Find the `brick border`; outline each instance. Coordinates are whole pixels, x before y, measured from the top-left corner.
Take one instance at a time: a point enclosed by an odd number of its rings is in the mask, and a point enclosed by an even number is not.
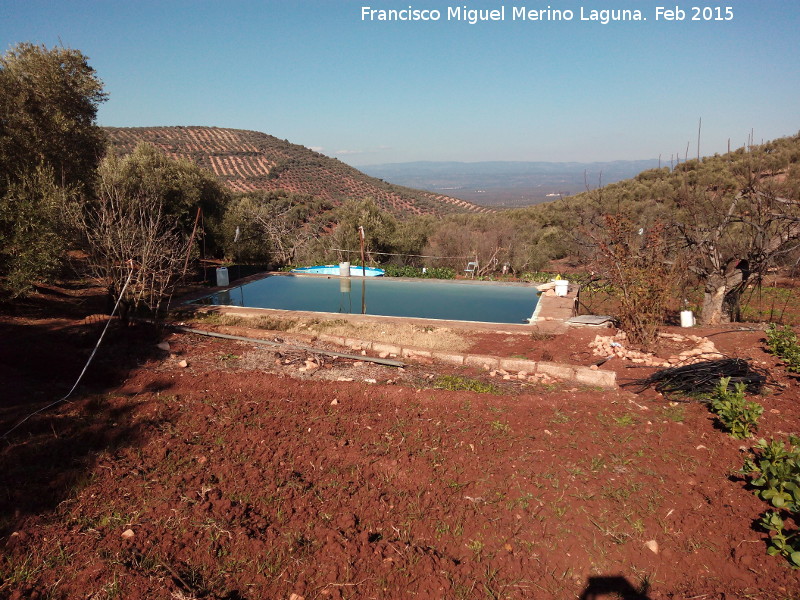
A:
[[[487,370],[504,370],[508,372],[524,373],[528,376],[535,375],[546,375],[555,379],[607,389],[616,389],[616,373],[612,371],[596,369],[589,367],[550,362],[538,362],[530,360],[513,358],[503,358],[487,355],[464,354],[433,351],[422,348],[375,342],[320,333],[315,335],[316,339],[346,347],[354,350],[378,353],[380,357],[402,357],[412,361],[416,359],[429,360],[460,366],[464,366]]]

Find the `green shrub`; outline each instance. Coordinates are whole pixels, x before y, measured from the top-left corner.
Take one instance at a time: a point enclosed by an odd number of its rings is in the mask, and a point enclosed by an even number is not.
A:
[[[426,278],[441,279],[455,279],[456,274],[454,269],[447,267],[433,267],[427,269],[425,274],[421,275]]]
[[[771,353],[781,358],[790,372],[800,373],[800,345],[796,334],[789,325],[779,328],[772,323],[766,331],[767,341],[767,345]]]
[[[385,276],[392,277],[425,278],[438,279],[455,279],[455,272],[452,268],[446,267],[438,267],[426,268],[424,273],[422,268],[405,265],[381,265],[385,272]]]
[[[408,265],[384,265],[380,268],[383,268],[387,277],[398,277],[417,278],[422,277],[422,269],[420,268]]]
[[[763,411],[763,406],[755,402],[747,401],[744,394],[746,386],[742,383],[737,383],[732,391],[728,389],[730,377],[721,379],[711,398],[710,406],[724,427],[732,437],[739,439],[749,438],[757,427],[757,422]]]
[[[796,436],[789,436],[789,447],[782,441],[773,440],[768,443],[763,438],[754,448],[755,456],[746,460],[742,472],[752,477],[751,484],[757,488],[756,495],[762,499],[771,503],[773,507],[780,509],[784,508],[797,512],[800,508],[800,438]]]
[[[796,568],[800,568],[800,531],[796,529],[792,530],[787,527],[787,519],[792,518],[797,525],[797,515],[800,510],[800,436],[789,436],[788,446],[782,441],[773,440],[768,443],[763,438],[754,448],[754,456],[746,459],[741,473],[750,478],[750,484],[756,489],[755,494],[778,510],[765,513],[759,523],[762,528],[770,533],[770,545],[767,551],[770,555],[782,555]]]

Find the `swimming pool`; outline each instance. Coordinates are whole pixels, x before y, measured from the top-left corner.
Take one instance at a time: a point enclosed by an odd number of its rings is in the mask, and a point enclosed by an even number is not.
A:
[[[301,267],[292,269],[292,273],[303,274],[325,275],[340,276],[342,273],[342,266],[336,265],[322,265],[310,267]],[[385,270],[375,267],[364,267],[356,265],[350,265],[346,263],[345,271],[351,276],[381,277],[385,274]]]
[[[200,304],[348,314],[358,314],[497,323],[526,323],[531,318],[538,300],[538,292],[532,284],[492,284],[481,282],[468,282],[396,279],[381,277],[360,278],[356,282],[348,278],[286,275],[274,275],[212,294],[194,302]]]

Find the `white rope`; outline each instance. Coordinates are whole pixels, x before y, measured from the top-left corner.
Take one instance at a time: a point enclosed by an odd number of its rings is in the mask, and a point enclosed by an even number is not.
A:
[[[62,402],[66,401],[78,386],[94,357],[99,347],[123,296],[131,279],[133,274],[133,270],[131,270],[106,324],[94,348],[80,374],[72,387],[66,395],[46,406],[28,415],[1,436],[0,437],[5,438],[32,417],[45,411]]]

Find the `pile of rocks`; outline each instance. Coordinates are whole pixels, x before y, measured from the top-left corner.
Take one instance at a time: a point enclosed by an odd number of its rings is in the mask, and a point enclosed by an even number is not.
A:
[[[515,379],[521,381],[525,381],[533,383],[538,383],[549,384],[558,382],[559,381],[545,373],[538,373],[530,374],[524,371],[520,371],[515,374],[512,373],[503,369],[498,369],[494,370],[489,370],[489,377],[500,377],[504,380],[510,380]]]
[[[718,360],[724,357],[716,348],[713,342],[707,338],[698,336],[667,333],[660,333],[658,337],[680,344],[692,344],[692,347],[666,359],[659,358],[653,354],[626,348],[627,338],[625,332],[620,332],[613,336],[607,336],[597,335],[589,345],[595,355],[610,358],[616,357],[646,366],[663,367],[692,364],[703,361]]]

